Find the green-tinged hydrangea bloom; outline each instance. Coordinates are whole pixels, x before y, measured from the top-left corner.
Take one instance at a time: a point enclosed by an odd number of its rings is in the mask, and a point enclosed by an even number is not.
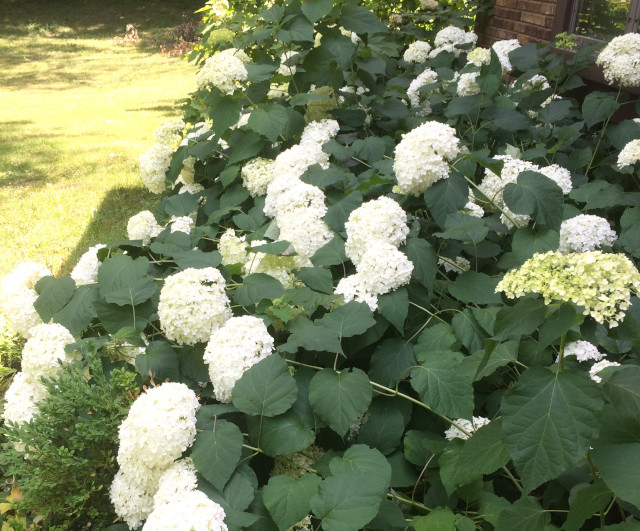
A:
[[[276,457],[273,469],[270,474],[271,476],[284,475],[297,479],[308,473],[312,469],[316,461],[326,452],[322,448],[312,445],[301,451],[296,453]]]
[[[600,251],[564,254],[557,252],[550,252],[543,254],[536,254],[519,268],[508,272],[496,288],[496,292],[503,292],[510,298],[520,297],[528,293],[537,293],[543,296],[546,304],[556,301],[567,301],[583,307],[585,315],[590,315],[600,323],[608,322],[610,327],[615,327],[623,318],[630,304],[631,291],[637,293],[640,289],[640,274],[632,262],[624,254],[607,254]]]

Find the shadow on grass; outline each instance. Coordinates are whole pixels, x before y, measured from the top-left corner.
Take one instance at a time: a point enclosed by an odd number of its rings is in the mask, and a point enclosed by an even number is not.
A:
[[[54,35],[58,38],[76,38],[81,37],[104,38],[124,35],[127,24],[133,24],[141,32],[148,32],[152,34],[160,30],[166,30],[184,22],[183,15],[190,16],[205,4],[204,0],[107,0],[66,0],[62,1],[48,0],[15,0],[11,2],[3,0],[0,18],[0,36],[4,37],[31,34]]]
[[[51,172],[60,169],[59,160],[68,149],[67,145],[73,137],[86,138],[86,135],[72,135],[61,133],[56,134],[38,128],[35,123],[29,120],[2,121],[2,129],[0,133],[0,187],[5,188],[26,186],[44,186],[48,183],[55,183],[68,174],[80,169],[88,175],[98,172],[104,165],[97,153],[94,161],[83,157],[81,168],[66,165],[65,175],[57,175]]]
[[[159,201],[159,197],[142,188],[136,187],[121,187],[110,190],[105,196],[75,248],[66,258],[61,273],[69,274],[80,258],[89,248],[100,243],[108,244],[127,239],[127,225],[129,218],[143,210],[154,210]]]

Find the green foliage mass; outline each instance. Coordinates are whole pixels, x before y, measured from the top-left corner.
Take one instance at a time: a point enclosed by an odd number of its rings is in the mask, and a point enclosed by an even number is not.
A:
[[[430,41],[454,16],[428,24],[406,22],[389,25],[363,6],[324,0],[290,1],[230,14],[224,23],[209,13],[201,46],[191,57],[200,64],[231,44],[248,55],[247,76],[233,91],[204,84],[185,99],[185,140],[172,156],[156,218],[165,228],[146,246],[140,239],[114,243],[99,251],[98,283],[78,287],[62,279],[44,281],[35,307],[80,337],[75,349],[104,354],[125,341],[144,350],[135,363],[145,382],[176,381],[191,387],[201,400],[195,442],[187,452],[199,473],[199,488],[224,508],[228,529],[283,530],[309,517],[314,530],[353,531],[360,529],[577,529],[620,524],[638,526],[640,494],[637,458],[640,453],[640,300],[632,296],[617,327],[599,322],[561,294],[548,302],[522,288],[514,300],[495,290],[508,271],[520,267],[535,254],[558,250],[562,222],[579,214],[600,215],[620,237],[602,252],[627,255],[635,268],[640,257],[638,166],[617,167],[617,155],[630,140],[640,138],[640,124],[630,120],[611,122],[618,107],[635,105],[629,95],[594,91],[581,102],[571,96],[583,83],[578,72],[593,64],[594,46],[583,46],[570,60],[546,47],[529,44],[509,52],[510,69],[494,50],[482,64],[467,63],[470,42],[417,63],[404,60],[403,51],[415,40]],[[167,339],[158,318],[159,298],[167,277],[184,269],[216,267],[224,277],[234,316],[261,317],[274,340],[275,352],[246,370],[233,389],[231,403],[217,403],[204,357],[205,342],[182,346]],[[329,164],[309,166],[299,178],[324,193],[329,241],[297,269],[291,267],[296,250],[264,211],[265,199],[243,186],[242,169],[257,156],[271,160],[300,142],[310,102],[320,100],[340,130],[322,146]],[[408,235],[398,249],[414,266],[405,285],[376,296],[377,307],[355,300],[346,303],[334,290],[357,266],[347,258],[347,223],[353,210],[381,196],[395,200],[407,214]],[[432,128],[451,127],[462,149],[447,164],[447,174],[414,196],[398,191],[397,146],[408,133],[429,121]],[[242,252],[258,261],[258,251],[286,269],[287,277],[225,261],[221,240],[228,229],[257,246]],[[587,340],[616,365],[603,370],[597,383],[588,374],[593,364],[565,354],[566,344]],[[188,157],[195,158],[193,179],[203,190],[179,195],[176,182]],[[482,185],[489,176],[508,178],[504,154],[519,160],[526,170],[490,191]],[[285,475],[281,462],[313,446],[303,474]],[[570,172],[571,192],[539,171],[555,163]],[[196,226],[188,233],[170,231],[171,216],[194,216]],[[413,92],[412,82],[429,67],[437,79]],[[460,74],[474,74],[477,89],[465,94]],[[232,43],[212,36],[222,26],[234,32]],[[285,52],[296,73],[278,71]],[[420,156],[433,146],[421,144],[412,155]],[[606,290],[606,279],[588,290]]]
[[[53,378],[44,380],[49,396],[38,403],[39,411],[30,422],[19,424],[7,423],[0,431],[3,437],[1,463],[7,477],[15,481],[22,497],[12,506],[19,514],[44,521],[47,529],[57,530],[80,529],[88,525],[97,529],[103,529],[116,519],[109,497],[109,486],[117,469],[118,427],[125,417],[138,389],[135,373],[125,368],[104,369],[109,362],[96,353],[87,355],[86,361],[66,366]]]

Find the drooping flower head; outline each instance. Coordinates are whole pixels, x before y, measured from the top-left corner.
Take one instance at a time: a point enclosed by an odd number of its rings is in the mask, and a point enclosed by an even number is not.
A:
[[[605,79],[610,83],[616,82],[620,85],[634,87],[640,86],[640,34],[634,33],[627,33],[612,39],[599,54],[597,59],[596,64],[602,67]]]
[[[75,341],[69,330],[62,325],[57,323],[36,325],[31,331],[30,337],[24,345],[22,353],[22,370],[28,379],[35,381],[39,381],[41,377],[52,377],[60,370],[59,362],[68,363],[76,359],[75,354],[65,354],[65,347]]]
[[[407,224],[407,214],[395,200],[383,196],[373,200],[367,201],[351,212],[345,226],[347,234],[347,241],[345,247],[346,254],[354,264],[358,265],[371,244],[375,241],[385,242],[397,247],[404,242],[409,231]]]
[[[509,53],[520,47],[520,42],[516,39],[512,39],[508,40],[501,40],[494,43],[491,47],[496,53],[501,64],[503,69],[504,73],[510,72],[513,68],[510,61],[509,57]]]
[[[420,89],[425,86],[435,83],[437,81],[438,77],[436,72],[430,69],[426,69],[416,78],[412,80],[407,90],[407,96],[408,96],[412,107],[421,107],[419,114],[421,116],[425,116],[431,113],[431,108],[428,101],[423,101],[421,104]]]
[[[227,94],[233,94],[240,84],[247,79],[248,73],[245,66],[250,60],[244,51],[232,48],[222,51],[208,58],[201,69],[196,75],[196,83],[198,87],[202,89],[211,85],[223,92]]]
[[[595,215],[581,214],[562,222],[560,230],[560,241],[558,250],[564,253],[593,251],[603,246],[611,246],[617,239],[617,234],[610,227],[609,222],[605,219]]]
[[[99,244],[88,249],[82,256],[72,271],[70,275],[75,282],[77,286],[91,284],[97,283],[97,276],[98,268],[101,264],[97,256],[99,249],[107,247],[103,244]]]
[[[640,139],[632,140],[626,144],[619,154],[617,161],[617,165],[619,169],[634,164],[640,160]]]
[[[433,58],[443,51],[452,52],[457,58],[464,50],[458,46],[465,45],[473,45],[477,42],[478,36],[472,32],[466,32],[462,29],[451,25],[437,32],[434,42],[435,48],[430,52],[429,57]]]
[[[143,245],[148,245],[151,239],[157,236],[163,229],[157,222],[153,214],[146,209],[131,217],[128,222],[127,227],[128,238],[131,240],[142,240]]]
[[[550,304],[554,301],[566,301],[584,307],[584,315],[590,315],[599,323],[607,322],[611,328],[623,319],[630,304],[631,291],[637,293],[640,289],[640,274],[632,262],[623,254],[606,254],[599,251],[588,252],[563,254],[559,252],[536,253],[519,268],[509,271],[496,287],[496,292],[504,292],[509,298],[517,298],[529,293],[537,293],[542,295],[546,304]]]
[[[208,341],[211,333],[221,327],[231,316],[230,303],[225,291],[225,280],[217,269],[210,267],[201,269],[189,268],[167,277],[161,291],[158,308],[158,313],[161,327],[167,338],[180,344],[194,345],[195,343]]]
[[[173,147],[165,144],[154,144],[144,153],[140,155],[140,169],[141,179],[146,188],[151,192],[157,194],[163,193],[166,187],[165,182],[165,175],[169,168],[172,154],[173,154]]]
[[[28,338],[32,327],[44,323],[33,305],[38,297],[38,293],[34,289],[37,282],[43,277],[52,275],[51,271],[45,266],[34,262],[23,262],[0,281],[0,309],[5,316],[7,326],[20,335]]]
[[[269,334],[266,326],[261,319],[251,316],[242,316],[229,319],[223,327],[213,333],[207,345],[204,355],[204,360],[209,366],[209,373],[214,389],[216,399],[221,402],[230,402],[233,388],[244,372],[258,362],[271,354],[273,350],[274,340]]]
[[[414,63],[423,63],[428,59],[431,46],[428,42],[424,41],[415,41],[408,46],[403,55],[404,61]]]
[[[575,356],[579,362],[585,362],[590,360],[599,361],[603,359],[606,356],[598,350],[596,346],[589,342],[582,340],[578,340],[565,345],[564,350],[564,356]]]
[[[459,141],[454,128],[436,121],[429,121],[404,134],[401,141],[396,147],[393,168],[400,188],[403,193],[409,195],[420,195],[436,181],[448,177],[450,169],[448,162],[460,153]]]

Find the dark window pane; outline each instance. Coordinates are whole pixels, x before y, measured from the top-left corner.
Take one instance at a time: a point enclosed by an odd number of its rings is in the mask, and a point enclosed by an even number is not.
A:
[[[624,34],[630,7],[630,0],[580,0],[577,13],[575,33],[582,36],[605,41],[610,41],[614,36]]]

